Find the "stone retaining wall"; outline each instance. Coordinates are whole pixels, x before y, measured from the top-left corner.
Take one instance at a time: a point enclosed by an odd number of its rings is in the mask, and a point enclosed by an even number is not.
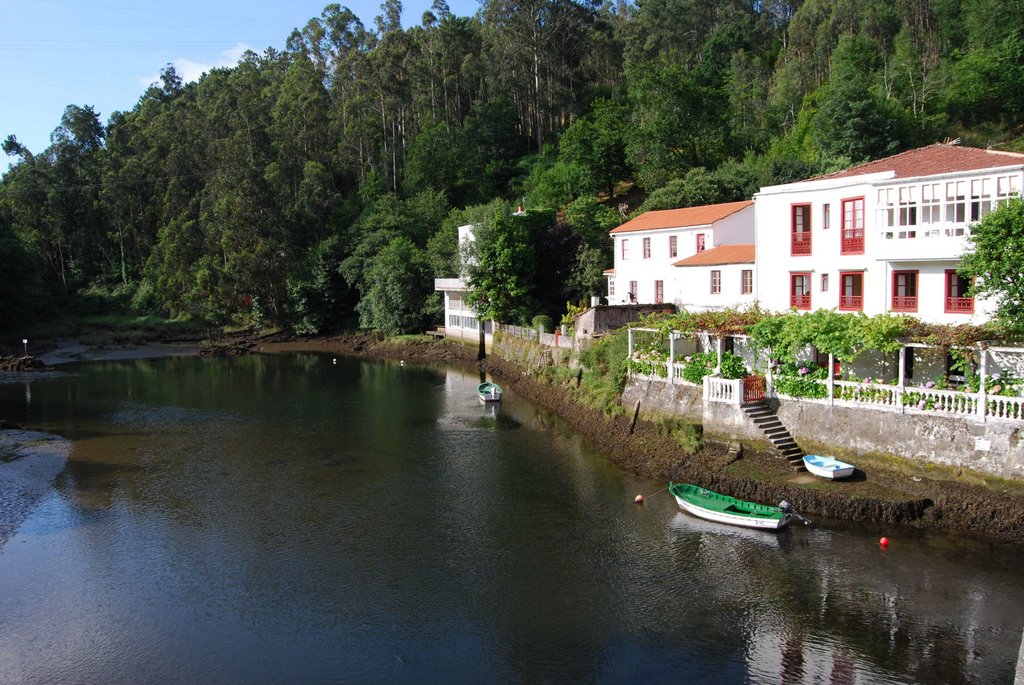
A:
[[[967,469],[1008,479],[1024,479],[1024,423],[993,421],[982,423],[951,417],[893,413],[886,411],[845,407],[785,399],[777,401],[778,416],[805,452],[829,454],[854,461],[859,454],[889,455],[920,462]],[[630,379],[623,395],[623,405],[631,410],[640,399],[642,416],[657,413],[680,416],[703,425],[705,438],[721,442],[735,440],[758,449],[770,448],[770,443],[739,406],[716,402],[704,402],[700,387]]]

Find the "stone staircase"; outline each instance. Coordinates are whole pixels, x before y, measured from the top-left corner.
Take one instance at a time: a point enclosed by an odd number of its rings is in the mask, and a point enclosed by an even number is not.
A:
[[[803,451],[778,417],[775,410],[770,407],[767,402],[763,401],[744,404],[742,408],[746,414],[764,434],[783,458],[785,458],[796,471],[805,471],[802,460],[804,455]]]

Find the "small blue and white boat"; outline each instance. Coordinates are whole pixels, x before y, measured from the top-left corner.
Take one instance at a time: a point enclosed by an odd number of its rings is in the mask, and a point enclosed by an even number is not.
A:
[[[803,458],[804,467],[812,474],[827,479],[833,480],[846,478],[850,476],[854,473],[855,469],[854,465],[843,462],[831,457],[816,455],[805,455]]]

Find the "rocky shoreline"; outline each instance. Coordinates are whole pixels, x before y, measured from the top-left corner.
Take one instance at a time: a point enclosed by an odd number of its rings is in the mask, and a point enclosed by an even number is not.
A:
[[[477,362],[477,346],[445,340],[389,339],[369,334],[303,338],[280,334],[258,338],[244,335],[201,344],[199,354],[220,355],[314,351],[367,358],[450,364],[490,373],[509,388],[553,412],[589,438],[613,463],[652,480],[694,482],[725,494],[751,500],[774,503],[786,499],[805,515],[880,525],[901,524],[924,528],[940,528],[1018,542],[1024,533],[1024,498],[961,482],[915,477],[879,466],[870,467],[870,484],[798,483],[785,463],[771,455],[744,451],[739,475],[727,446],[709,443],[697,454],[689,455],[654,425],[641,419],[634,425],[630,416],[611,417],[575,401],[569,389],[538,380],[525,368],[493,354]],[[103,358],[117,358],[108,352]]]

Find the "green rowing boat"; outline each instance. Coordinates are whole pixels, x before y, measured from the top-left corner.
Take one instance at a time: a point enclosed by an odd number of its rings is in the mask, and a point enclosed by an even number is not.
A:
[[[783,528],[789,523],[793,512],[787,503],[784,508],[744,501],[717,493],[691,484],[679,484],[670,482],[669,490],[683,510],[704,519],[746,527],[776,530]]]
[[[502,390],[498,384],[490,382],[486,382],[478,385],[478,395],[480,400],[485,403],[488,403],[500,401]]]

